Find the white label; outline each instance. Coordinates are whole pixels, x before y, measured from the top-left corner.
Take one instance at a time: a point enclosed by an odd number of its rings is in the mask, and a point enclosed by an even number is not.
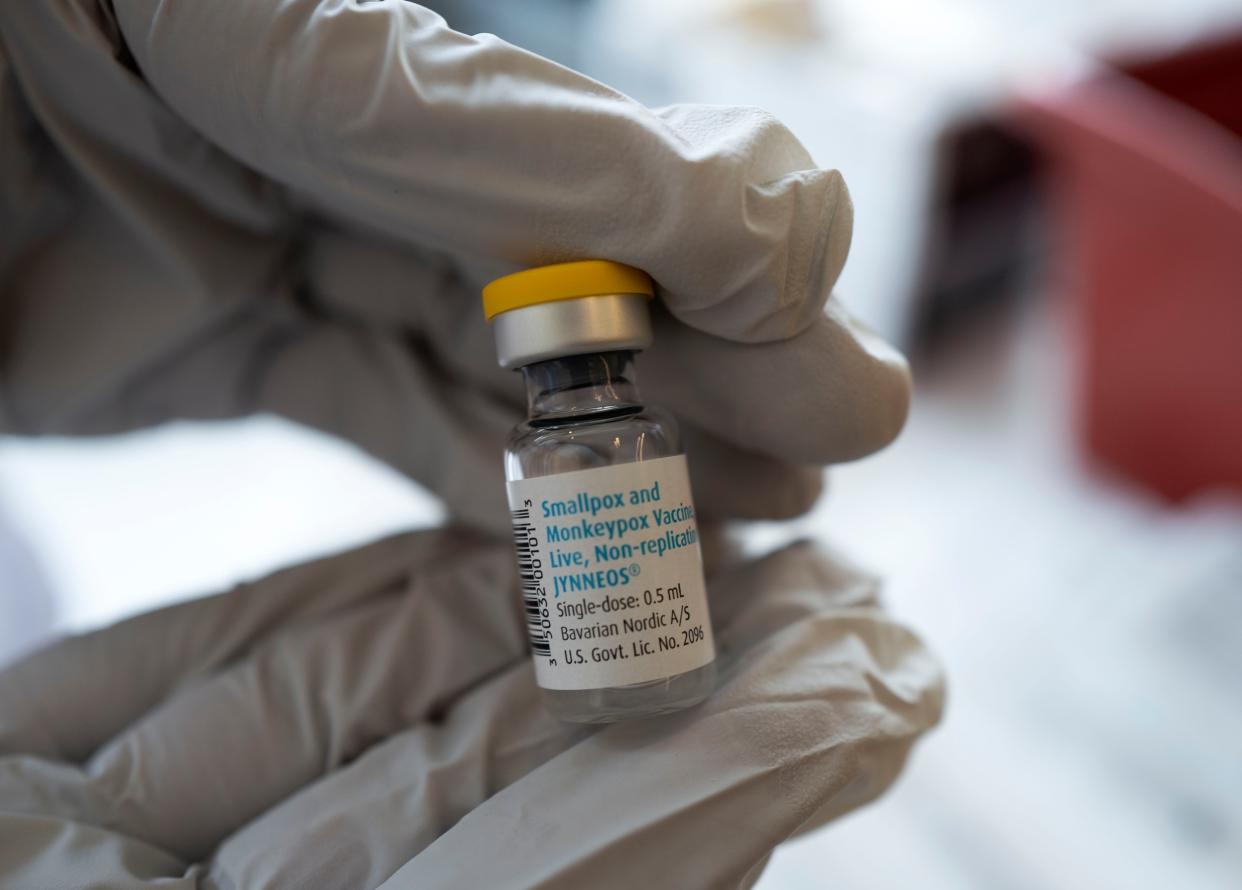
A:
[[[508,493],[538,685],[561,690],[613,687],[670,677],[711,663],[715,653],[708,611],[696,520],[684,456],[676,456],[509,482]]]

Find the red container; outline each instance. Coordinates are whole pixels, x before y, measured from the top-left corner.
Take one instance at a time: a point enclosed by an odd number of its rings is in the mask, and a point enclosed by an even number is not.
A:
[[[1242,489],[1242,37],[1167,59],[1095,77],[1054,93],[1024,97],[1017,112],[1048,161],[1058,245],[1064,245],[1058,277],[1072,289],[1082,348],[1079,402],[1085,444],[1094,457],[1175,501],[1216,486]]]

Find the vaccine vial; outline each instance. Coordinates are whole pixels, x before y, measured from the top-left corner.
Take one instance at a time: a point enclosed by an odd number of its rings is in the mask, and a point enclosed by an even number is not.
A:
[[[631,267],[598,259],[533,268],[493,281],[483,291],[484,312],[493,327],[500,366],[522,371],[527,389],[528,418],[513,429],[505,450],[506,479],[520,577],[536,677],[551,711],[566,722],[602,723],[672,712],[698,703],[709,695],[715,684],[715,652],[703,574],[696,516],[676,423],[668,413],[644,403],[637,388],[634,355],[652,342],[648,303],[655,292],[647,274]]]

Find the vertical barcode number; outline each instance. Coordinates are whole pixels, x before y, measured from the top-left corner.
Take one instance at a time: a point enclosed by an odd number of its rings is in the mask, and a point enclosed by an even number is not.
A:
[[[528,630],[532,649],[535,655],[550,658],[551,654],[549,614],[538,539],[534,526],[530,522],[530,503],[529,499],[523,508],[512,510],[513,534]]]

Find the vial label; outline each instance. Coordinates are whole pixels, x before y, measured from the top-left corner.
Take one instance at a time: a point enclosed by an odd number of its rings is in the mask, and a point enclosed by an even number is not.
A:
[[[547,689],[574,690],[614,687],[666,678],[703,666],[714,659],[715,652],[708,611],[697,526],[684,455],[509,482],[508,491],[525,606],[538,683]]]

